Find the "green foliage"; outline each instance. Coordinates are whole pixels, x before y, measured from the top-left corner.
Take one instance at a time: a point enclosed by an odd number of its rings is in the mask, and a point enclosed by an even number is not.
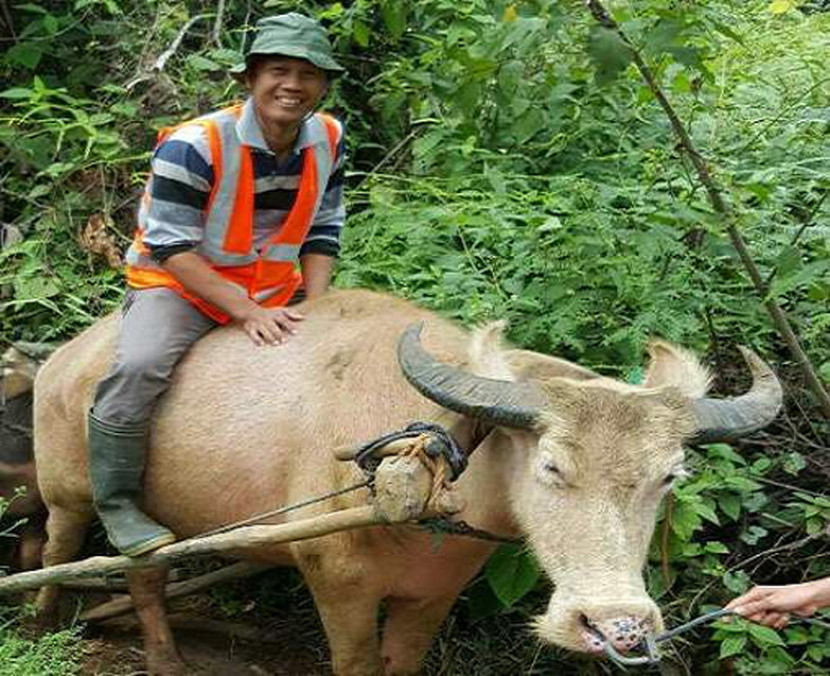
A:
[[[0,631],[0,661],[4,676],[71,676],[80,673],[80,654],[77,644],[79,639],[77,630],[66,630],[45,635],[37,640],[26,639],[6,628]]]
[[[750,585],[749,570],[757,571],[768,565],[795,568],[810,559],[811,546],[804,541],[797,550],[798,561],[792,562],[782,555],[778,561],[773,553],[784,543],[796,542],[825,528],[830,521],[827,498],[814,494],[798,493],[794,502],[788,489],[781,490],[781,475],[798,474],[803,468],[802,459],[785,453],[775,456],[761,454],[749,460],[724,444],[713,444],[687,458],[692,474],[675,487],[673,500],[660,518],[650,557],[654,565],[649,574],[649,587],[652,594],[665,602],[682,590],[696,589],[695,599],[724,604],[733,596],[747,591]],[[825,627],[795,625],[783,633],[742,620],[719,623],[712,639],[720,642],[719,658],[733,657],[739,674],[774,673],[825,673],[827,653],[822,648],[812,647],[812,643],[826,643],[830,635]],[[829,574],[826,566],[812,560],[804,574],[807,579]],[[682,601],[684,594],[669,606],[683,611],[669,625],[686,621],[686,604]],[[761,558],[758,551],[771,550],[771,554]],[[692,616],[705,610],[698,606]]]
[[[509,607],[523,597],[535,587],[540,577],[540,571],[532,556],[518,547],[511,545],[504,545],[490,558],[485,568],[485,576],[496,596],[505,607]]]
[[[79,673],[80,663],[80,653],[78,649],[79,633],[76,628],[49,634],[35,639],[27,638],[18,631],[18,623],[25,613],[18,608],[13,608],[0,605],[0,661],[3,676],[73,676]],[[25,489],[19,487],[11,499],[0,498],[0,518],[5,514],[11,501],[25,493]],[[0,531],[0,539],[14,537],[13,531],[20,523],[9,525],[4,524]]]

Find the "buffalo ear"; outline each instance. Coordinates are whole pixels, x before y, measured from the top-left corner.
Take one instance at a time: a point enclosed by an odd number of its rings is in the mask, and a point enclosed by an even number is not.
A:
[[[575,380],[587,380],[602,377],[594,371],[562,359],[522,349],[513,349],[505,352],[505,357],[517,379],[524,380],[531,378],[544,381],[556,378],[565,378]]]
[[[508,322],[502,320],[488,323],[479,327],[473,331],[468,350],[470,362],[470,370],[477,375],[497,380],[514,381],[516,378],[508,362],[505,358],[505,351],[503,347],[503,334]]]
[[[649,342],[648,349],[650,357],[650,363],[642,386],[649,388],[671,386],[675,388],[685,396],[694,399],[702,398],[708,390],[712,377],[708,369],[700,363],[699,359],[691,352],[667,342],[659,340]]]

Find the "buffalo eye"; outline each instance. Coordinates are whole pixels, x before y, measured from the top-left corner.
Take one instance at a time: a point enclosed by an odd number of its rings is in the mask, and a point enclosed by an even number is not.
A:
[[[548,486],[562,487],[566,486],[567,482],[563,474],[552,457],[546,453],[543,453],[538,460],[537,465],[537,475],[540,481]]]
[[[542,462],[542,469],[546,472],[561,477],[561,473],[559,469],[553,461],[548,459]]]

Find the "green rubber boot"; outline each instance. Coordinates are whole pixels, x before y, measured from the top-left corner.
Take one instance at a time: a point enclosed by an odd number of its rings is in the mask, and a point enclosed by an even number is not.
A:
[[[89,413],[88,420],[89,468],[95,506],[110,541],[121,553],[130,556],[139,556],[175,541],[175,535],[142,512],[139,507],[148,435],[147,426],[123,425],[104,422]]]

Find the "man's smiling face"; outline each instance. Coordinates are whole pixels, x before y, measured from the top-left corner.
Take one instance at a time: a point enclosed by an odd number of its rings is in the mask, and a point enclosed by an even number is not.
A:
[[[281,56],[262,57],[252,64],[247,77],[247,81],[260,121],[267,127],[274,126],[289,128],[299,125],[306,116],[313,111],[329,87],[326,72],[306,60]]]

